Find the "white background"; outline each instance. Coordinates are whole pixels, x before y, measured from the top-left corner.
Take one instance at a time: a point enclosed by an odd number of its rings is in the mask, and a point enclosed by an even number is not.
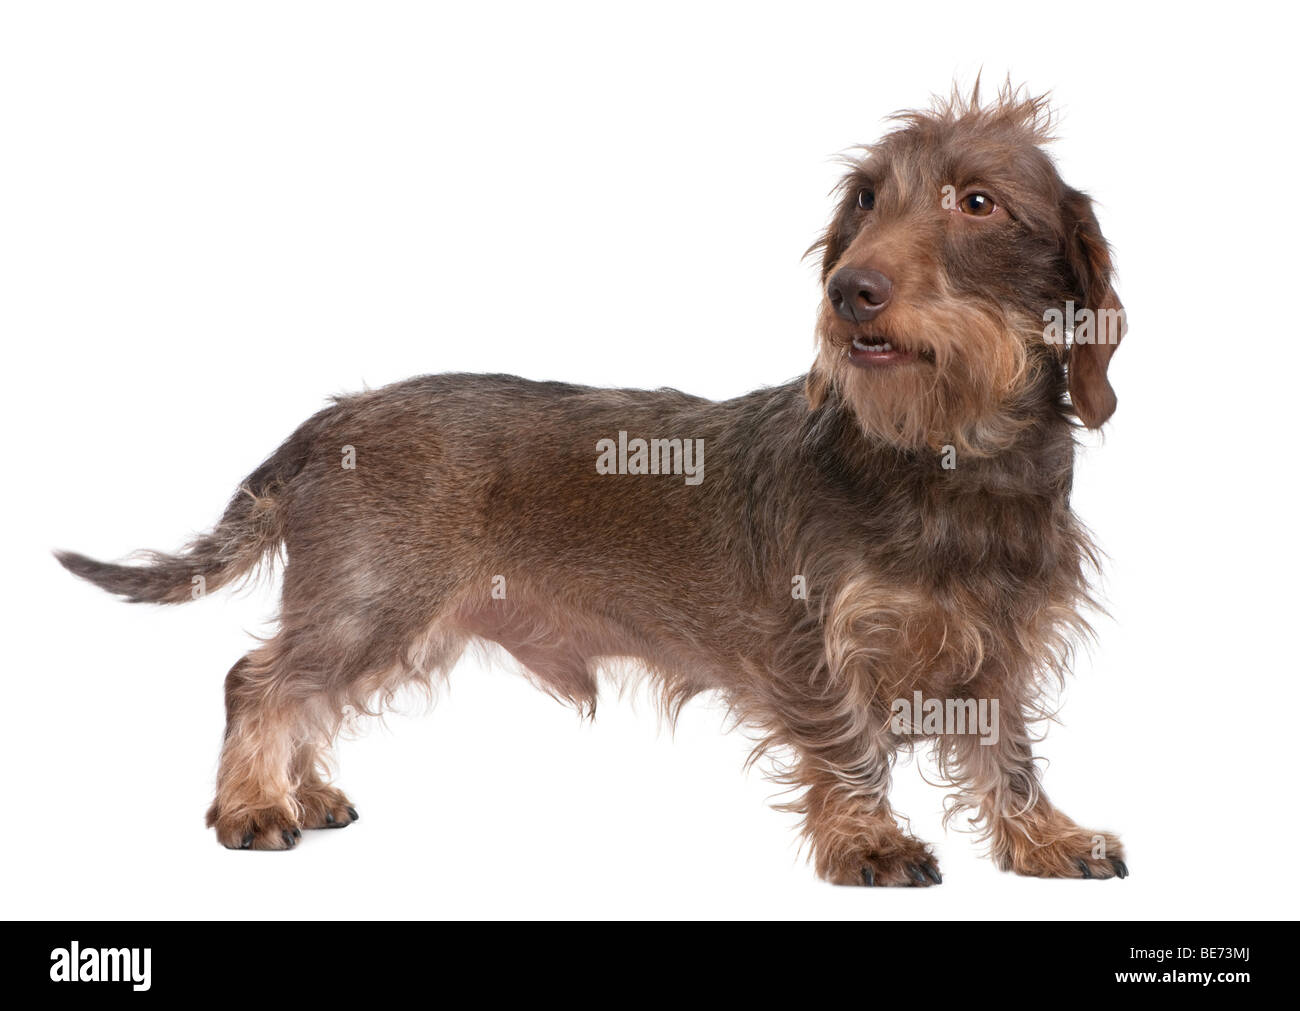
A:
[[[1294,16],[1284,5],[1213,7],[885,4],[82,4],[6,3],[0,28],[0,313],[3,332],[4,627],[0,906],[12,917],[1272,917],[1295,913],[1295,284]],[[293,854],[227,853],[203,826],[222,729],[222,677],[274,609],[274,587],[170,610],[126,606],[61,571],[47,553],[58,546],[114,558],[140,547],[172,548],[215,519],[235,484],[328,395],[431,371],[468,370],[732,396],[806,371],[818,294],[815,265],[799,259],[829,216],[836,153],[880,135],[885,117],[983,69],[1055,94],[1063,177],[1093,194],[1118,260],[1131,331],[1111,370],[1121,404],[1104,440],[1092,438],[1080,459],[1075,505],[1109,554],[1099,646],[1081,660],[1045,749],[1047,791],[1082,824],[1123,834],[1133,875],[1123,882],[1035,881],[997,872],[968,836],[939,827],[943,790],[923,784],[916,762],[900,765],[894,801],[941,856],[945,884],[928,890],[838,889],[818,882],[797,851],[792,817],[766,808],[773,787],[741,769],[747,741],[724,733],[717,701],[693,702],[674,735],[660,727],[648,700],[607,693],[591,726],[512,675],[465,661],[431,715],[397,715],[340,748],[340,779],[363,818],[345,832],[311,833]]]

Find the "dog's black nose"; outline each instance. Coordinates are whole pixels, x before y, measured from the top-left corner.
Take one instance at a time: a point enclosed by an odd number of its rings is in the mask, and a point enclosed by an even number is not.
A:
[[[827,285],[827,297],[838,315],[848,321],[864,323],[874,319],[887,305],[892,292],[892,283],[888,277],[874,269],[841,268],[832,275]]]

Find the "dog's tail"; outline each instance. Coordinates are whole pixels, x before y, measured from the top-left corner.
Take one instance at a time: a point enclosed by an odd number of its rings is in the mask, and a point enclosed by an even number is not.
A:
[[[185,603],[238,579],[274,555],[283,538],[283,498],[290,481],[304,469],[319,431],[331,407],[308,420],[283,445],[241,484],[214,530],[197,537],[177,553],[139,552],[137,564],[105,563],[74,552],[55,551],[55,557],[69,571],[130,602]]]

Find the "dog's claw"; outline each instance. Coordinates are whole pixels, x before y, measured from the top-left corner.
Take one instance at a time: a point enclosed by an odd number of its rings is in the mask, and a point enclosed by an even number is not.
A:
[[[1111,863],[1115,871],[1116,876],[1121,879],[1126,878],[1129,872],[1126,863],[1122,860],[1112,858]]]
[[[926,864],[921,867],[933,883],[938,884],[942,884],[942,877],[937,868],[928,864]]]
[[[919,885],[923,885],[927,884],[927,876],[918,865],[913,864],[909,864],[907,869],[914,882]]]
[[[866,886],[873,887],[875,883],[874,871],[871,868],[865,867],[861,871],[861,875]]]
[[[1081,871],[1082,877],[1085,879],[1091,879],[1093,876],[1087,864],[1083,859],[1079,859],[1077,863]]]
[[[254,833],[250,831],[242,838],[240,849],[250,849],[255,838]]]
[[[347,807],[347,811],[350,817],[353,822],[359,821],[359,816],[355,808],[351,807]]]
[[[336,820],[332,812],[326,812],[325,817],[325,821],[327,825],[333,825]]]
[[[282,830],[282,838],[285,843],[287,848],[293,848],[297,842],[297,829],[293,830]]]

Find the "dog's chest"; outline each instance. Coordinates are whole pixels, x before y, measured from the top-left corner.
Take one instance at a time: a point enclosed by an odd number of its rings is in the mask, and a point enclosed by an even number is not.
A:
[[[824,628],[831,667],[853,667],[877,692],[962,693],[1051,664],[1065,627],[1075,623],[1082,584],[1079,531],[1067,507],[1047,496],[996,494],[963,490],[956,494],[918,494],[908,508],[892,512],[893,523],[880,523],[865,533],[866,555],[859,569],[849,574],[831,602]]]

